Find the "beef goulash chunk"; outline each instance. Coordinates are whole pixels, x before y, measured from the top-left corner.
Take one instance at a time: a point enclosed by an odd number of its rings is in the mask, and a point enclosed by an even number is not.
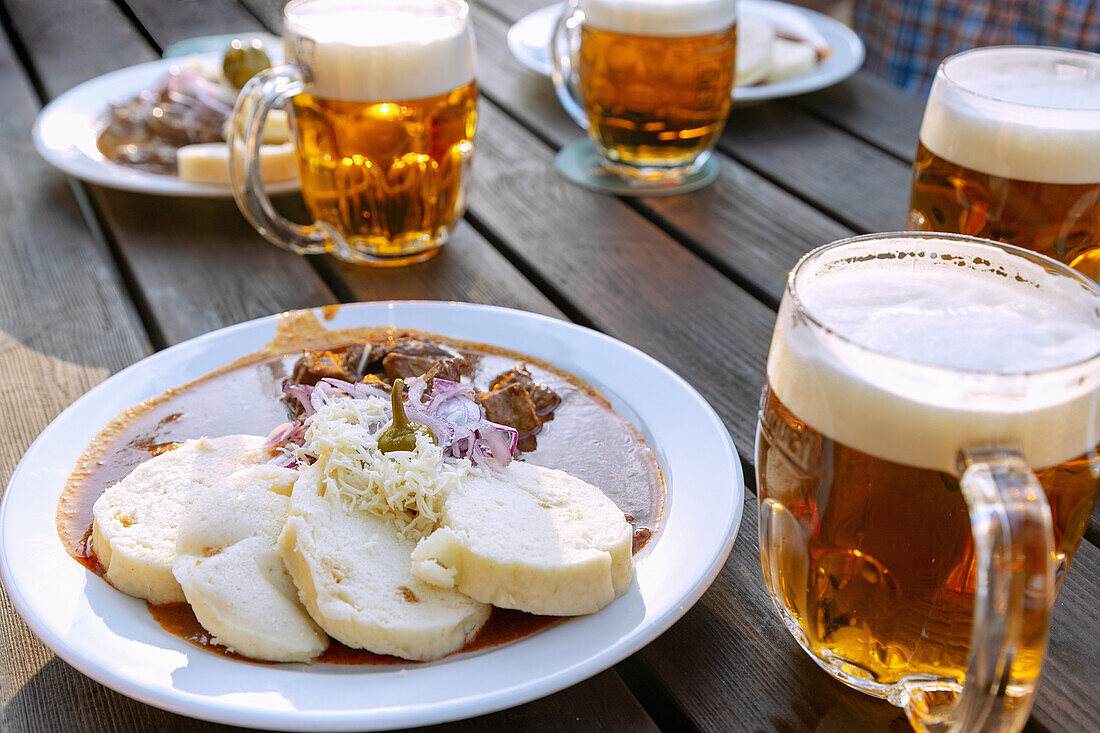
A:
[[[512,384],[518,384],[527,390],[537,414],[542,416],[554,410],[561,401],[560,396],[546,385],[537,384],[528,370],[525,364],[520,363],[510,370],[496,377],[490,385],[490,391],[506,387]]]
[[[348,381],[357,381],[352,374],[346,367],[345,354],[328,351],[313,351],[304,353],[295,365],[288,383],[313,385],[325,378],[333,378]]]
[[[528,392],[521,384],[513,384],[477,395],[477,401],[484,407],[486,416],[490,421],[515,428],[521,436],[535,431],[541,426],[535,407]]]

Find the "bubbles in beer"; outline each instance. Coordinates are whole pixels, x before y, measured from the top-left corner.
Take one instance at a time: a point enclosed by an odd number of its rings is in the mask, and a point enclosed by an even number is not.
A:
[[[472,82],[475,75],[475,53],[465,4],[448,0],[306,0],[287,9],[287,27],[284,32],[287,59],[309,68],[312,78],[307,84],[308,93],[322,98],[352,102],[422,99],[443,94]]]
[[[1090,184],[1100,181],[1100,54],[1054,49],[1022,47],[1006,47],[995,49],[986,48],[954,56],[945,63],[933,84],[919,138],[931,152],[960,166],[1009,179],[1047,183]]]
[[[603,30],[643,36],[682,36],[721,32],[729,29],[735,22],[737,15],[736,0],[581,0],[581,9],[585,12],[586,22]]]

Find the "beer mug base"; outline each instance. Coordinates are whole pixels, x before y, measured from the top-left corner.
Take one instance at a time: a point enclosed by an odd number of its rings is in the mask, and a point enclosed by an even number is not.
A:
[[[634,176],[623,176],[609,169],[593,141],[588,138],[582,138],[562,148],[555,157],[556,167],[563,177],[575,184],[598,193],[634,197],[675,195],[698,190],[710,184],[719,176],[719,165],[713,157],[709,157],[687,175],[681,179],[661,178],[645,178]]]
[[[690,155],[671,157],[661,157],[641,155],[623,155],[621,151],[617,152],[606,148],[597,141],[593,141],[600,155],[602,167],[611,173],[622,178],[658,182],[678,182],[689,178],[701,171],[711,157],[711,151],[694,152]]]
[[[448,226],[431,233],[427,233],[406,237],[396,241],[384,237],[374,236],[343,236],[335,241],[339,242],[332,252],[335,257],[351,263],[375,267],[396,267],[423,262],[436,256],[449,239],[453,227]]]

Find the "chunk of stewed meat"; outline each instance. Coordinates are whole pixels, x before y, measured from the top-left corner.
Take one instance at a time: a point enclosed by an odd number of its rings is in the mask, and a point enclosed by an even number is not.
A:
[[[382,363],[386,376],[391,380],[399,378],[406,379],[423,375],[440,361],[437,357],[429,356],[412,356],[392,351],[383,358]]]
[[[386,347],[379,343],[362,340],[357,340],[349,344],[344,353],[344,359],[347,370],[354,376],[353,382],[361,380],[376,367],[386,353]]]
[[[465,360],[460,357],[449,357],[451,358],[440,359],[427,371],[422,376],[429,383],[436,378],[457,382],[461,381],[461,376],[468,371],[468,366]]]
[[[437,345],[430,342],[412,338],[402,337],[387,343],[384,346],[387,354],[396,353],[408,356],[427,357],[433,357],[433,360],[452,356],[452,354]]]
[[[512,369],[496,377],[490,385],[490,391],[514,384],[522,385],[527,391],[535,407],[536,413],[541,416],[553,411],[561,401],[560,396],[549,387],[535,382],[525,364],[519,363]]]
[[[541,426],[534,405],[528,392],[521,384],[514,383],[478,395],[477,400],[484,408],[488,419],[493,422],[513,427],[522,435],[534,432]]]
[[[351,381],[357,381],[358,377],[354,377],[346,367],[344,354],[336,353],[329,351],[311,351],[303,354],[296,363],[288,383],[297,384],[316,385],[322,378],[332,378]]]

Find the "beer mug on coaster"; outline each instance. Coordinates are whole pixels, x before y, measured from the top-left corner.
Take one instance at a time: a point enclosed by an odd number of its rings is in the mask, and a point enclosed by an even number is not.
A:
[[[556,29],[552,44],[555,63],[554,83],[565,110],[588,132],[606,168],[625,178],[676,181],[691,175],[707,162],[730,111],[734,71],[737,11],[735,0],[570,0]]]
[[[331,253],[346,261],[374,265],[399,265],[426,259],[439,250],[464,212],[476,123],[475,53],[467,3],[460,0],[293,0],[284,9],[285,64],[257,74],[241,91],[230,127],[230,170],[234,196],[243,214],[267,240],[301,254]],[[261,184],[259,156],[264,121],[270,109],[288,100],[303,198],[315,221],[304,226],[284,219],[274,209]]]
[[[925,111],[913,173],[909,227],[916,230],[952,232],[988,238],[1034,250],[1067,264],[1094,279],[1100,279],[1100,54],[1054,48],[1005,46],[976,49],[948,57],[937,70]]]
[[[756,454],[761,560],[765,584],[784,622],[804,650],[829,674],[850,686],[903,707],[915,729],[931,731],[1020,730],[1027,720],[1038,682],[1054,598],[1089,520],[1100,482],[1100,285],[1058,262],[1021,248],[959,235],[909,233],[858,236],[811,251],[791,271],[771,342],[757,431]]]

